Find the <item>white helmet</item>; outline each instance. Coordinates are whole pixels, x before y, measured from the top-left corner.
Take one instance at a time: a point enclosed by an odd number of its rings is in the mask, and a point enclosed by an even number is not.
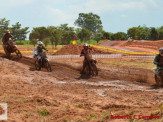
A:
[[[163,48],[160,48],[159,50],[159,54],[163,54]]]
[[[37,42],[38,45],[42,45],[43,43],[40,41]]]
[[[89,45],[86,43],[85,42],[83,46],[86,47]]]

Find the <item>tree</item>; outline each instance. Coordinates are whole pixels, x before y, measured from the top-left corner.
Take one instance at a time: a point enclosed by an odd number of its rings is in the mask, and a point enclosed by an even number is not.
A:
[[[62,24],[57,28],[63,31],[74,31],[74,27],[68,27],[68,24]]]
[[[158,40],[158,33],[156,29],[157,28],[151,27],[150,35],[150,39],[153,40]]]
[[[95,35],[98,30],[102,29],[103,25],[102,27],[102,23],[100,19],[100,16],[96,15],[98,14],[88,13],[79,13],[79,17],[78,18],[74,23],[76,25],[82,28],[85,28],[91,31]]]
[[[93,39],[96,40],[97,44],[100,40],[103,40],[104,39],[103,34],[106,32],[104,30],[100,29],[96,32],[96,35],[94,35]]]
[[[58,28],[53,26],[49,26],[48,29],[50,33],[50,39],[52,46],[55,45],[55,49],[56,47],[60,42],[62,35],[62,30]]]
[[[157,39],[162,40],[163,40],[163,26],[161,26],[161,27],[157,29],[159,38]]]
[[[90,40],[91,36],[92,36],[92,32],[85,28],[81,29],[77,34],[77,35],[81,42],[85,41]]]
[[[108,32],[104,32],[103,35],[103,39],[106,39],[111,40],[111,33]]]
[[[113,36],[113,40],[127,40],[128,38],[126,33],[122,32],[118,32],[112,35]]]
[[[133,28],[129,28],[127,31],[128,36],[133,39],[136,39],[136,27],[131,27]]]
[[[141,27],[142,26],[138,26],[139,32],[140,30],[139,40],[149,40],[150,32],[150,28],[149,28],[144,25]]]
[[[35,45],[36,45],[38,40],[33,39],[29,41],[31,42],[30,43],[35,47]]]
[[[2,37],[4,32],[5,32],[5,30],[9,29],[8,25],[9,27],[9,20],[6,20],[6,18],[2,18],[0,21],[0,39]]]
[[[11,28],[12,34],[15,38],[15,40],[21,40],[19,41],[24,40],[25,40],[27,32],[28,33],[29,33],[28,28],[29,30],[29,27],[21,28],[21,25],[18,21],[14,26],[13,24]]]
[[[50,33],[46,27],[35,27],[37,28],[33,28],[32,33],[34,33],[34,32],[38,34],[38,38],[37,39],[41,41],[43,41],[44,38],[46,38],[50,37]]]
[[[71,40],[73,40],[75,35],[76,34],[72,31],[62,31],[62,35],[61,42],[63,44],[70,44]]]
[[[33,43],[34,47],[37,43],[39,37],[39,33],[37,32],[32,32],[31,34],[30,32],[29,39],[32,45]]]
[[[70,44],[71,40],[73,40],[75,35],[74,28],[72,27],[68,27],[68,24],[62,24],[57,28],[61,30],[61,44]],[[59,34],[59,31],[58,32]]]
[[[101,40],[103,39],[103,34],[101,33],[96,33],[95,37],[94,35],[94,39],[95,39],[97,43]]]
[[[142,40],[148,40],[149,38],[150,33],[150,29],[144,25],[141,27],[141,26],[129,28],[127,32],[128,36],[133,39]]]
[[[42,40],[45,46],[46,48],[49,42],[50,42],[50,38],[45,38]]]

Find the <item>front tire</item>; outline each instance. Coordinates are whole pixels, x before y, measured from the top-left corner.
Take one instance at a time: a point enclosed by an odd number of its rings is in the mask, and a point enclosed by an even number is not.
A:
[[[37,70],[41,70],[41,65],[40,65],[38,60],[37,60],[34,62],[35,66],[36,71]]]
[[[52,72],[52,69],[50,64],[48,60],[46,60],[45,65],[46,68],[48,72]]]
[[[155,79],[157,86],[163,86],[163,77],[159,75],[155,74]]]
[[[15,51],[16,55],[17,53],[18,58],[22,58],[22,56],[21,52],[17,49]]]
[[[91,66],[92,68],[92,74],[93,76],[97,76],[98,74],[98,70],[96,65],[93,61]]]

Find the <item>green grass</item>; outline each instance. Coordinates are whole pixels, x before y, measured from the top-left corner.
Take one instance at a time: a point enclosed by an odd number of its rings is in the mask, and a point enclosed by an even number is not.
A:
[[[82,44],[83,45],[85,43],[89,44],[93,44],[93,45],[97,44],[97,41],[95,40],[85,41],[81,42],[80,40],[75,41],[78,43],[76,44]],[[98,43],[102,41],[104,40],[100,40]],[[72,40],[71,43],[69,44],[72,44]]]
[[[98,117],[99,116],[95,113],[93,113],[87,116],[86,117],[87,122],[88,121],[93,119],[97,119]]]
[[[18,45],[32,45],[30,40],[15,40],[14,42]],[[97,44],[97,41],[96,40],[92,40],[84,41],[77,40],[77,42],[76,40],[77,44],[82,44],[86,43],[91,44],[95,44],[93,45]],[[98,43],[103,41],[104,40],[100,40],[99,42],[98,40]],[[72,41],[75,41],[73,40],[69,43],[72,44]],[[49,45],[51,45],[50,41],[48,44]]]
[[[125,67],[136,68],[140,68],[152,70],[156,67],[153,63],[153,60],[149,60],[137,59],[126,59],[128,60],[122,59],[114,59],[112,60],[107,60],[109,61],[105,60],[98,60],[98,64],[101,65],[113,66],[118,67]]]
[[[83,106],[81,105],[77,105],[74,107],[79,108],[83,108]]]
[[[45,116],[49,115],[49,111],[48,110],[44,108],[45,109],[41,109],[37,110],[37,113],[41,116],[45,117]]]

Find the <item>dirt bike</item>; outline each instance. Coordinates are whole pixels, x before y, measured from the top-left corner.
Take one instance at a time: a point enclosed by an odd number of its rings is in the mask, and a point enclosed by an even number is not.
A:
[[[155,80],[157,85],[159,86],[163,86],[163,70],[159,70],[159,73],[156,74],[155,72]]]
[[[89,46],[89,49],[91,50],[87,50],[85,52],[85,65],[86,65],[83,73],[82,71],[81,74],[84,73],[90,76],[97,76],[98,74],[98,70],[96,66],[96,59],[95,61],[92,57],[92,53],[93,52],[89,51],[92,50]],[[84,56],[84,55],[80,55],[83,56]]]
[[[88,60],[86,60],[86,64],[85,71],[84,72],[89,75],[92,76],[97,76],[98,74],[98,70],[96,64],[96,60],[92,59]]]
[[[9,40],[7,45],[3,45],[3,47],[7,57],[10,58],[12,52],[13,54],[15,52],[18,57],[18,58],[22,58],[22,54],[21,53],[15,44],[15,42],[14,44],[12,40]]]
[[[45,67],[49,73],[50,72],[52,71],[51,66],[48,60],[45,52],[43,52],[40,54],[41,58],[41,59],[38,60],[37,58],[34,63],[35,65],[36,70],[41,70],[41,68]]]

